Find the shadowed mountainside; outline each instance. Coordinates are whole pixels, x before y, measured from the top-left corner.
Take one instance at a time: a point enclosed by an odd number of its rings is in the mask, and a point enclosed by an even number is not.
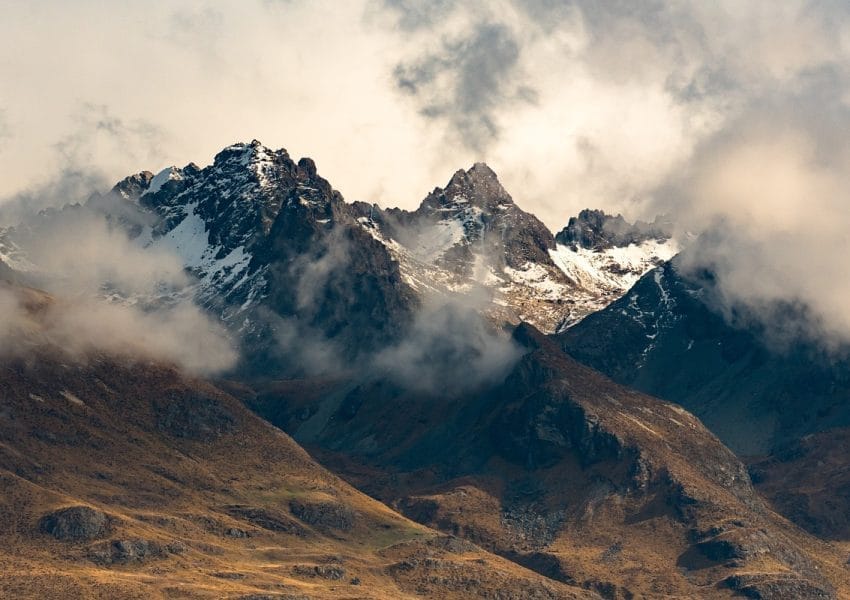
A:
[[[758,597],[837,597],[848,584],[843,554],[795,528],[767,508],[752,488],[745,466],[691,415],[681,408],[624,388],[566,356],[553,342],[526,324],[514,331],[514,338],[527,352],[501,385],[461,398],[415,394],[383,381],[276,382],[241,394],[250,405],[313,450],[325,464],[371,494],[418,521],[465,538],[557,580],[578,584],[610,598],[653,597],[727,597],[736,592]]]

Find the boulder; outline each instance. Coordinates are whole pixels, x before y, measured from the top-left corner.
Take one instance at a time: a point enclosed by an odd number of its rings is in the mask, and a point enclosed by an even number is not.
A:
[[[103,536],[108,532],[110,525],[110,519],[106,513],[91,507],[82,505],[65,507],[44,515],[39,522],[39,529],[43,532],[51,535],[57,539],[65,541],[84,541],[96,539]]]

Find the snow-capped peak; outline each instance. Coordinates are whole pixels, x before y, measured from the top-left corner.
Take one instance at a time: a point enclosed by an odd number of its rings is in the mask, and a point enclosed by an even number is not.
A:
[[[177,180],[181,180],[183,177],[182,170],[174,166],[170,166],[157,173],[151,180],[147,190],[142,194],[143,196],[156,194],[168,181]]]

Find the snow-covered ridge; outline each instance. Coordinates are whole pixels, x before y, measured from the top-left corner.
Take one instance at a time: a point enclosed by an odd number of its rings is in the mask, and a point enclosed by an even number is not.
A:
[[[176,180],[180,180],[183,178],[181,170],[174,166],[171,166],[164,169],[154,176],[143,196],[156,194],[168,181]]]
[[[315,165],[307,158],[295,164],[284,150],[273,151],[255,141],[230,145],[219,153],[211,166],[168,167],[155,175],[147,172],[128,178],[116,187],[117,195],[153,219],[134,233],[136,246],[174,255],[194,278],[191,289],[185,291],[224,320],[240,328],[269,293],[269,261],[277,260],[269,251],[273,224],[288,223],[287,235],[320,235],[342,224],[360,226],[382,244],[398,265],[402,280],[417,294],[482,292],[500,319],[528,321],[544,331],[555,333],[621,297],[643,274],[679,251],[674,241],[653,240],[595,250],[576,245],[556,244],[554,236],[536,217],[519,209],[488,166],[479,163],[468,171],[457,171],[445,189],[432,191],[416,212],[374,210],[345,203],[316,172]],[[30,268],[20,250],[0,238],[0,259],[19,271]]]
[[[517,224],[516,216],[508,223],[494,219],[462,196],[454,196],[450,202],[436,209],[440,219],[416,227],[413,235],[402,235],[397,239],[387,235],[369,219],[361,218],[360,223],[374,237],[383,243],[398,262],[405,282],[420,293],[450,293],[467,292],[473,289],[486,290],[498,315],[502,318],[527,321],[546,332],[562,331],[591,313],[602,309],[625,294],[645,273],[674,256],[680,250],[675,240],[652,240],[604,249],[594,249],[558,244],[547,252],[550,260],[543,262],[528,261],[518,266],[510,266],[502,255],[507,250],[497,241],[505,228]],[[462,248],[472,253],[472,269],[458,270],[448,257]],[[511,205],[498,205],[499,212],[517,209]]]
[[[677,254],[680,249],[675,239],[662,240],[650,240],[622,247],[614,247],[603,250],[595,250],[578,247],[574,249],[560,244],[549,253],[554,262],[565,275],[577,284],[581,291],[575,297],[575,310],[560,325],[559,329],[565,329],[588,314],[600,310],[626,293],[644,274]]]

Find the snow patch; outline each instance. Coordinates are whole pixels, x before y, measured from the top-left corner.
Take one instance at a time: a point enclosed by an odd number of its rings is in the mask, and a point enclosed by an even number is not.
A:
[[[182,172],[176,166],[170,166],[159,172],[151,181],[147,189],[142,195],[155,194],[169,181],[182,179]]]

